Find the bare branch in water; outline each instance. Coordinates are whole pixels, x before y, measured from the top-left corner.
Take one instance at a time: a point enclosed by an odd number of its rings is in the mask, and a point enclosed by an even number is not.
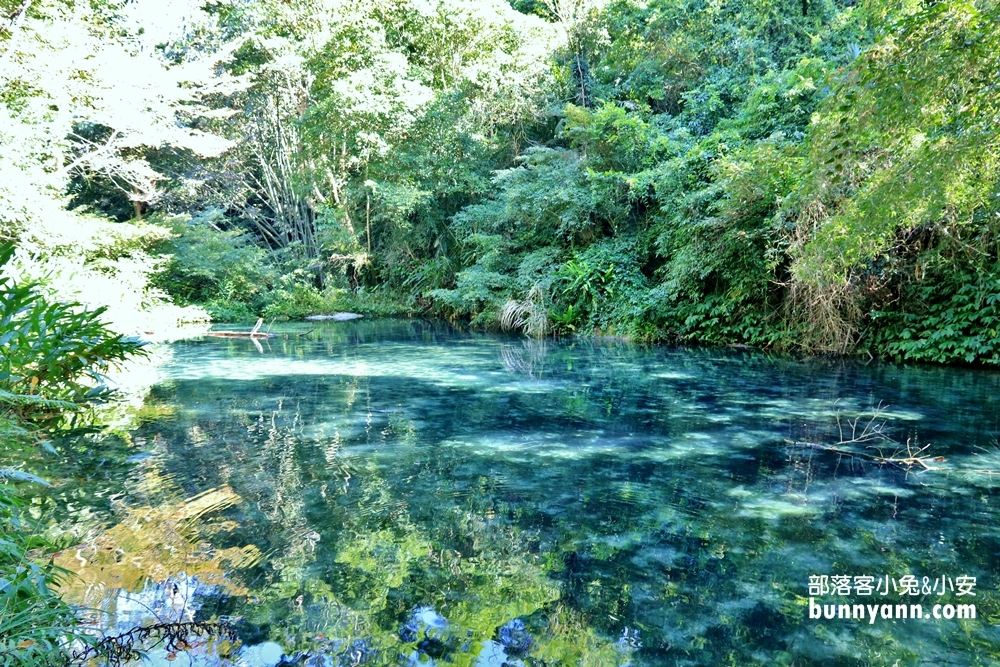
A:
[[[234,643],[239,639],[236,630],[230,624],[223,622],[183,622],[181,623],[163,623],[138,627],[117,635],[107,636],[96,643],[72,654],[66,667],[75,667],[87,664],[89,660],[103,659],[108,667],[120,667],[128,662],[142,658],[142,652],[148,652],[151,648],[163,644],[169,653],[175,653],[192,647],[187,640],[193,636],[214,637]]]

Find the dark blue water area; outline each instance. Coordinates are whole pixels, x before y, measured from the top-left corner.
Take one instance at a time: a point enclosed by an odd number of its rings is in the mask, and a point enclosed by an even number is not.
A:
[[[438,322],[365,321],[281,326],[259,352],[250,341],[204,338],[175,343],[135,427],[112,462],[68,464],[60,492],[68,501],[57,513],[63,525],[90,526],[90,542],[63,564],[82,573],[73,594],[122,622],[122,610],[171,576],[193,587],[186,614],[238,621],[249,643],[276,642],[286,656],[334,664],[555,665],[993,665],[1000,657],[998,614],[1000,374],[990,371],[784,357],[743,350],[675,348],[583,339],[539,341],[464,333]],[[876,618],[823,618],[823,605],[875,605]]]

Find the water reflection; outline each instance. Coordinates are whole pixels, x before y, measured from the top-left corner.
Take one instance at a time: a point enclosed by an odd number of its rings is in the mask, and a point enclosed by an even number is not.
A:
[[[119,590],[142,591],[148,579],[195,577],[199,618],[242,617],[248,643],[277,642],[289,657],[303,650],[345,664],[561,665],[990,664],[1000,656],[994,591],[1000,533],[991,492],[1000,477],[971,471],[999,469],[1000,374],[779,358],[749,352],[647,348],[610,341],[533,341],[465,335],[439,324],[361,322],[285,327],[261,354],[241,340],[207,339],[176,343],[168,377],[153,390],[151,418],[134,433],[110,477],[69,467],[57,516],[93,531],[79,549],[65,552],[59,563],[81,573],[71,590],[80,602],[107,608]],[[810,574],[977,576],[979,617],[973,621],[896,622],[814,621],[806,617]],[[939,471],[914,472],[786,443],[839,441],[837,418],[866,412],[881,402],[893,438],[927,444],[947,461]],[[143,449],[152,455],[125,463]]]

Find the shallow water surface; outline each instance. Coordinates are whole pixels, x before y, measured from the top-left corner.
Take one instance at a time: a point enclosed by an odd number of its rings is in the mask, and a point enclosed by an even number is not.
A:
[[[646,347],[611,341],[537,341],[463,334],[438,323],[361,321],[285,326],[258,351],[249,341],[208,338],[179,342],[143,410],[141,427],[66,464],[55,519],[86,533],[86,541],[59,561],[80,575],[67,589],[76,602],[109,612],[96,622],[124,627],[146,616],[236,619],[248,648],[234,658],[244,664],[271,664],[280,652],[313,665],[991,665],[1000,657],[996,588],[1000,539],[999,476],[1000,376],[996,372],[779,358],[746,351]],[[810,597],[817,604],[920,604],[926,617],[935,605],[976,604],[976,619],[810,619]],[[791,443],[831,444],[863,434],[891,436],[839,447],[868,454],[864,459]],[[906,456],[907,441],[932,469],[878,464],[871,456]],[[914,596],[899,581],[909,574],[920,584]],[[865,596],[864,575],[880,588]]]

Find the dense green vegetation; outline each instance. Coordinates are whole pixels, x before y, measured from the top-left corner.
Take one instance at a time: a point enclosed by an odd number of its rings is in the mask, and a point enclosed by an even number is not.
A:
[[[1,272],[8,267],[15,252],[11,243],[0,244],[0,344],[3,350],[0,365],[0,460],[5,464],[27,457],[59,453],[51,443],[53,437],[86,430],[89,422],[82,414],[92,402],[108,396],[110,391],[104,383],[104,374],[117,363],[142,352],[141,343],[112,332],[101,319],[104,309],[86,310],[80,304],[53,302],[46,297],[37,283],[16,282]],[[0,665],[62,665],[63,651],[72,637],[76,614],[52,592],[51,587],[66,572],[43,559],[57,547],[38,527],[15,485],[48,485],[44,480],[22,469],[5,465],[0,468]]]
[[[661,340],[875,354],[913,360],[999,364],[996,152],[997,5],[990,2],[891,0],[788,0],[718,3],[697,0],[496,2],[406,1],[176,4],[166,20],[154,21],[128,5],[94,3],[86,10],[6,1],[11,24],[3,31],[5,180],[0,234],[23,245],[40,274],[73,254],[76,269],[116,281],[144,313],[174,303],[203,305],[218,320],[295,316],[334,309],[431,314],[489,329],[505,324],[535,335],[576,332]],[[116,58],[146,69],[140,82],[111,67]],[[69,224],[98,231],[61,240],[50,228]]]
[[[577,334],[876,355],[905,360],[1000,365],[1000,91],[1000,5],[989,1],[925,0],[534,0],[467,2],[460,0],[314,0],[292,3],[183,0],[152,10],[141,3],[0,0],[0,428],[9,449],[39,447],[87,403],[102,397],[101,372],[139,349],[127,334],[165,331],[183,321],[295,317],[334,310],[436,316],[483,329],[509,328],[534,336]],[[46,651],[62,640],[69,613],[47,589],[56,573],[27,557],[46,546],[27,533],[11,482],[41,483],[15,468],[1,469],[0,632],[0,653]]]

